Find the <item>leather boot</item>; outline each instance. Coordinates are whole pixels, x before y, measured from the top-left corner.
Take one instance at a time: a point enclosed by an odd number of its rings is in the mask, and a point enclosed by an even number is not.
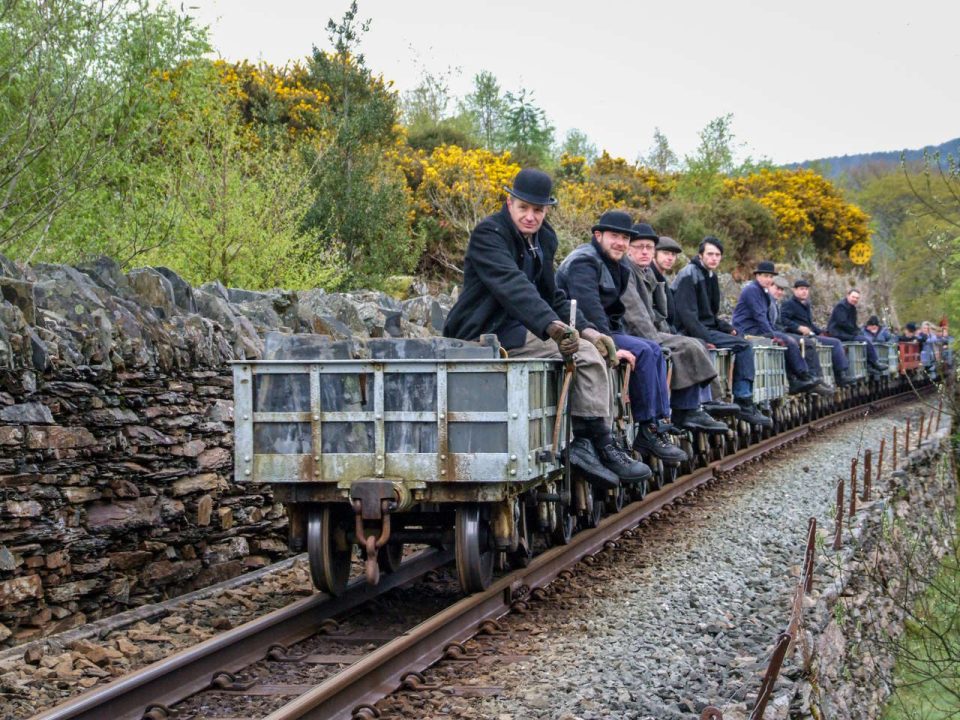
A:
[[[729,428],[725,423],[718,421],[702,410],[695,409],[693,410],[674,410],[674,420],[682,427],[693,432],[704,432],[712,434],[725,434]],[[738,411],[740,406],[736,406]]]
[[[590,482],[597,488],[603,490],[619,488],[619,479],[617,475],[606,467],[601,461],[592,441],[586,437],[574,437],[567,449],[569,460],[572,466],[585,475]]]
[[[618,446],[609,439],[606,443],[597,448],[597,455],[607,470],[611,471],[622,481],[626,483],[638,483],[643,482],[652,477],[652,470],[644,463],[634,459],[625,451]]]
[[[736,402],[740,407],[739,419],[743,420],[752,425],[756,425],[762,427],[772,427],[773,423],[771,419],[760,412],[753,402],[751,398],[736,398]]]
[[[633,444],[633,449],[642,454],[650,454],[657,457],[666,464],[677,464],[688,459],[686,452],[680,448],[670,443],[659,433],[655,425],[642,423],[639,428]]]

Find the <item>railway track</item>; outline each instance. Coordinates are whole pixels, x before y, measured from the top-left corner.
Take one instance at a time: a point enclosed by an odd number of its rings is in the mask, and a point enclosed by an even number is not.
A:
[[[416,688],[421,679],[417,672],[442,659],[463,653],[460,643],[476,635],[497,632],[496,619],[523,605],[570,566],[604,549],[619,536],[684,495],[749,462],[826,427],[902,402],[916,393],[906,392],[843,410],[763,440],[686,475],[603,519],[598,527],[577,533],[569,544],[554,547],[533,558],[529,565],[500,578],[485,591],[459,600],[419,624],[392,637],[351,630],[330,620],[354,611],[372,599],[451,563],[453,550],[426,550],[407,559],[396,572],[384,576],[376,588],[358,580],[339,598],[317,594],[234,629],[113,682],[94,689],[37,716],[32,720],[171,720],[202,715],[205,701],[190,700],[182,711],[170,708],[205,690],[221,698],[213,705],[244,709],[229,715],[230,720],[246,720],[253,717],[280,720],[378,717],[374,702],[400,687]],[[274,672],[250,671],[254,662],[287,669],[281,675],[301,678],[293,682],[271,682]],[[293,699],[278,707],[279,698]],[[307,650],[293,650],[298,643]]]

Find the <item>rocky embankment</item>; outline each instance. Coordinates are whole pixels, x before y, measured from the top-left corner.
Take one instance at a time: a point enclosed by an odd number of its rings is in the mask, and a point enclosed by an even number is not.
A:
[[[261,357],[266,332],[317,333],[354,341],[359,354],[367,337],[437,335],[453,298],[427,295],[425,288],[407,282],[404,301],[380,292],[337,293],[234,290],[214,282],[195,289],[167,268],[141,268],[125,273],[109,259],[77,267],[54,265],[19,266],[0,256],[0,646],[8,646],[71,628],[132,606],[157,601],[228,578],[286,555],[286,518],[266,487],[233,482],[231,361]]]

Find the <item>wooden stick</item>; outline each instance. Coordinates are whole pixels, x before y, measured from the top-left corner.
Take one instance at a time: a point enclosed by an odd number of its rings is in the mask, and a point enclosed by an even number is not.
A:
[[[897,428],[898,427],[894,426],[893,431],[892,454],[892,471],[897,471],[897,453],[898,449],[897,436]]]

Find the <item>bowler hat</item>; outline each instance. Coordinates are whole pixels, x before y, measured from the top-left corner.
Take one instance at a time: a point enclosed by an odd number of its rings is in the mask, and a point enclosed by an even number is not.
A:
[[[627,212],[616,210],[612,210],[603,213],[596,224],[591,228],[591,232],[600,231],[608,231],[617,232],[629,235],[632,239],[636,237],[636,233],[633,227],[631,217]]]
[[[865,324],[867,326],[880,326],[880,322],[877,316],[873,315],[868,318]]]
[[[905,329],[911,331],[916,331],[917,327],[916,323],[912,322],[907,322],[905,325]]]
[[[553,183],[551,177],[546,173],[536,168],[524,168],[515,176],[512,189],[505,186],[504,190],[514,197],[534,205],[549,206],[558,204],[556,198],[550,195]]]
[[[760,261],[752,274],[771,274],[775,276],[780,274],[776,272],[774,263],[770,261]]]
[[[657,241],[655,250],[681,253],[683,250],[677,241],[668,236],[660,236]]]
[[[643,239],[653,240],[655,244],[659,237],[650,225],[646,223],[638,223],[633,225],[634,236],[632,240]]]
[[[793,286],[794,288],[805,287],[810,288],[810,283],[806,280],[801,278],[795,281]]]

